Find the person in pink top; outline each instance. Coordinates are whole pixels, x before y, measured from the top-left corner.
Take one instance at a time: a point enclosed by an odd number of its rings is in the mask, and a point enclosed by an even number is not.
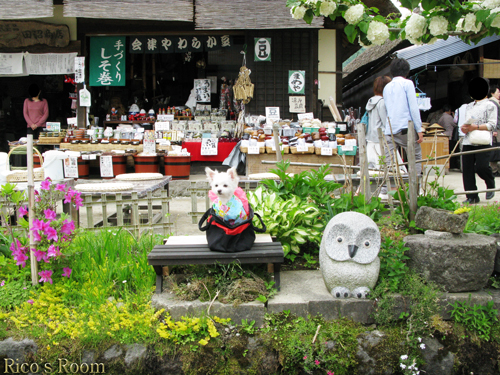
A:
[[[48,103],[46,99],[41,98],[41,90],[37,84],[31,84],[28,89],[29,96],[24,102],[24,106],[23,111],[24,117],[27,123],[27,134],[33,134],[33,139],[38,139],[39,134],[42,128],[46,127],[46,121],[49,115]]]

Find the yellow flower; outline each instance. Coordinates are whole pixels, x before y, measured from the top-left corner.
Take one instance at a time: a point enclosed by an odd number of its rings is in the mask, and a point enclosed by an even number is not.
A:
[[[208,344],[208,340],[207,339],[210,339],[208,338],[206,339],[202,339],[198,342],[200,344],[204,346]]]

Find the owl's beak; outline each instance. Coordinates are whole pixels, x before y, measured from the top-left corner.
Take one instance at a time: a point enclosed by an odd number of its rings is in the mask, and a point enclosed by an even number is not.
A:
[[[354,245],[348,245],[348,249],[349,255],[352,259],[356,254],[358,249],[358,246]]]

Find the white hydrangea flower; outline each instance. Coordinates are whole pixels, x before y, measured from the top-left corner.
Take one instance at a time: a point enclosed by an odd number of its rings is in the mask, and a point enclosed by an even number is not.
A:
[[[367,34],[367,38],[371,43],[376,45],[380,45],[384,44],[389,37],[389,31],[387,25],[381,22],[375,21],[370,22]]]
[[[494,20],[492,21],[491,26],[492,27],[500,28],[500,16],[496,16]]]
[[[492,9],[490,13],[491,14],[500,12],[500,7],[499,7]]]
[[[448,20],[445,17],[441,16],[435,16],[437,17],[432,17],[429,26],[429,30],[432,35],[443,35],[447,33],[448,24]]]
[[[485,0],[482,4],[483,7],[487,9],[493,9],[499,7],[500,7],[500,0]]]
[[[459,19],[456,25],[455,30],[458,31],[463,31],[463,27],[465,19],[464,18],[460,18],[462,19]]]
[[[413,13],[408,21],[406,25],[406,35],[413,39],[417,39],[423,35],[425,31],[426,27],[426,18],[418,14]]]
[[[328,16],[333,13],[336,9],[337,8],[337,4],[335,2],[331,1],[325,1],[321,3],[320,10],[320,14],[323,16]]]
[[[423,42],[411,37],[407,35],[406,38],[408,41],[414,45],[421,45],[425,44]]]
[[[298,20],[303,19],[307,9],[303,6],[296,6],[291,9],[291,13],[293,17],[293,18]]]
[[[308,5],[312,7],[312,8],[316,8],[317,2],[319,0],[306,0],[305,5]]]
[[[362,18],[364,13],[364,7],[361,3],[351,7],[346,11],[344,15],[344,19],[350,24],[355,24],[359,22]]]
[[[477,26],[475,25],[476,21],[476,15],[472,13],[468,13],[465,17],[463,29],[466,32],[478,32],[481,28],[483,23],[479,22]]]

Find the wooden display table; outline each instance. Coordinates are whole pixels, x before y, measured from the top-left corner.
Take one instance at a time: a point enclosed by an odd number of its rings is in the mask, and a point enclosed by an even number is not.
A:
[[[143,144],[134,145],[128,144],[129,145],[115,144],[104,144],[100,143],[96,144],[90,144],[92,143],[84,144],[60,143],[60,149],[64,149],[72,151],[101,151],[124,150],[133,150],[139,152],[143,152]],[[163,146],[157,145],[156,149],[158,152],[163,151],[167,151],[171,150],[171,146]]]
[[[340,155],[327,156],[312,154],[284,154],[283,159],[291,162],[304,163],[329,164],[343,164],[343,161],[342,157],[344,157],[347,165],[353,165],[355,156],[338,156]],[[276,161],[276,154],[247,154],[246,165],[246,176],[256,173],[263,173],[268,172],[272,169],[276,169],[276,164],[264,164],[260,162],[263,160]],[[317,169],[320,167],[290,165],[286,172],[293,173],[298,173],[313,169]],[[332,167],[331,170],[334,174],[344,173],[343,167]]]
[[[425,137],[425,135],[421,144],[422,154],[422,159],[424,159],[441,156],[449,155],[449,140],[447,136],[433,136]],[[441,166],[444,165],[446,169],[449,169],[449,162],[447,162],[447,159],[442,159],[438,160],[430,161],[422,163],[422,166],[429,166],[431,167],[435,165]]]

